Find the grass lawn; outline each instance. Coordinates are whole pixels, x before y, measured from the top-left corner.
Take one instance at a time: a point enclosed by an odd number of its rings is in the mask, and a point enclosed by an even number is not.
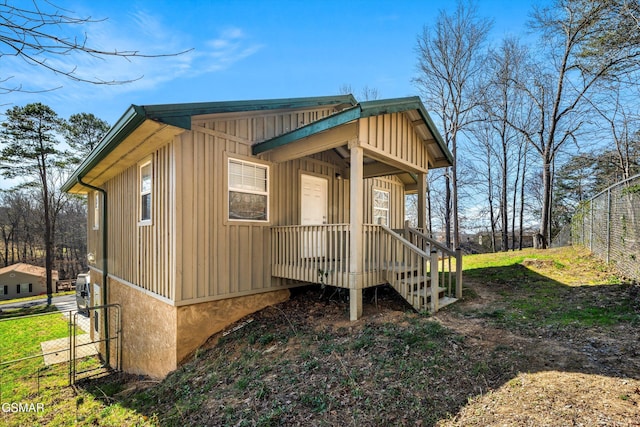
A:
[[[2,305],[17,303],[26,302],[46,298],[46,294],[42,295],[39,295],[27,297],[8,300],[4,300],[0,301],[0,309]],[[66,291],[53,294],[53,297],[60,296],[76,294],[75,289],[70,291]]]
[[[76,389],[58,388],[27,399],[43,399],[47,408],[43,414],[3,415],[6,425],[63,425],[80,424],[126,426],[148,425],[177,426],[204,425],[253,426],[299,425],[395,425],[452,426],[523,425],[588,425],[635,426],[640,419],[640,335],[640,300],[637,286],[621,283],[611,271],[583,250],[560,249],[466,256],[464,260],[464,299],[431,316],[416,313],[388,287],[380,288],[374,301],[372,289],[365,293],[364,317],[356,322],[349,322],[349,304],[341,295],[331,300],[315,286],[297,290],[289,301],[251,315],[254,321],[227,336],[216,335],[178,369],[161,382],[134,376],[113,377],[79,383]]]
[[[65,426],[73,424],[77,420],[87,420],[104,410],[105,406],[102,401],[96,399],[90,394],[77,396],[72,388],[68,387],[69,381],[69,363],[62,363],[46,367],[41,352],[41,342],[68,337],[70,332],[68,320],[53,307],[42,304],[23,309],[11,310],[11,316],[23,316],[16,318],[0,318],[0,361],[25,359],[0,366],[0,403],[24,403],[43,404],[44,412],[11,414],[3,412],[0,416],[0,425],[33,426],[43,425],[52,426]],[[99,365],[96,357],[78,360],[77,370],[81,370],[93,368]],[[116,406],[107,405],[109,413],[118,413]],[[82,410],[78,410],[76,403],[77,398],[82,404]],[[132,419],[126,414],[119,419],[126,420]]]

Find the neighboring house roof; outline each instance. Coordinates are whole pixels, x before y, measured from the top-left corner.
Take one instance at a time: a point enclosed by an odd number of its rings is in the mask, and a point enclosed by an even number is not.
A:
[[[18,263],[0,269],[0,275],[13,272],[18,272],[32,275],[36,276],[40,276],[44,277],[46,274],[46,270],[45,268],[24,263]],[[56,270],[52,270],[53,276],[57,276],[58,272]]]
[[[282,99],[154,105],[144,106],[132,105],[108,132],[97,146],[63,185],[61,191],[82,193],[88,191],[78,183],[80,178],[93,185],[99,185],[136,161],[152,152],[154,141],[161,142],[191,128],[191,117],[200,115],[237,112],[264,111],[334,105],[337,113],[276,138],[256,144],[253,148],[254,155],[270,150],[296,140],[346,123],[361,118],[387,113],[404,112],[410,115],[416,129],[423,134],[423,140],[430,142],[429,151],[435,160],[431,167],[450,166],[453,161],[452,156],[418,97],[369,101],[358,104],[352,95]],[[133,150],[120,147],[123,142],[130,138],[137,141],[145,141],[149,144],[141,144]]]

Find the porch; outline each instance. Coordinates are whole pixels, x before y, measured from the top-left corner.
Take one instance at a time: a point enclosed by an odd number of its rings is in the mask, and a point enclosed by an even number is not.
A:
[[[325,224],[321,225],[297,225],[272,227],[271,232],[272,275],[281,278],[353,289],[354,284],[359,284],[361,289],[389,283],[409,304],[419,311],[429,310],[433,313],[462,297],[462,262],[460,250],[454,251],[427,236],[418,229],[406,227],[398,230],[393,230],[383,225],[362,224],[362,249],[358,260],[352,259],[351,242],[352,238],[349,224]],[[358,273],[352,269],[352,265],[362,265]]]
[[[461,296],[460,257],[455,264],[456,253],[432,240],[417,229],[391,229],[404,226],[404,194],[417,192],[417,226],[423,228],[426,223],[426,175],[430,168],[446,167],[452,165],[452,157],[419,99],[409,98],[363,102],[354,106],[336,107],[336,113],[252,146],[252,153],[267,162],[293,169],[278,176],[276,197],[279,217],[274,219],[271,229],[271,276],[347,288],[350,292],[350,319],[355,320],[362,315],[362,292],[364,288],[390,283],[416,310],[435,310]],[[310,175],[307,168],[299,166],[300,159],[311,159],[322,164],[323,169]],[[394,189],[374,187],[371,182],[382,180],[393,183]],[[293,203],[282,203],[282,195],[294,193]]]

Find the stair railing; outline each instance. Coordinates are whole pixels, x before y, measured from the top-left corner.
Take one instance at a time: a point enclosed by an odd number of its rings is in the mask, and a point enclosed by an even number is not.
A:
[[[429,298],[431,302],[429,309],[433,312],[438,311],[438,264],[437,253],[430,254],[424,251],[400,235],[384,225],[368,226],[369,227],[378,227],[381,231],[381,246],[379,263],[386,272],[386,280],[406,300],[418,310],[426,309],[426,302]],[[427,286],[428,281],[436,286]]]
[[[419,229],[409,227],[407,222],[404,229],[400,231],[404,238],[425,252],[431,253],[435,251],[439,262],[437,269],[440,273],[438,279],[439,286],[446,289],[447,296],[454,297],[458,299],[462,299],[462,252],[459,248],[454,250],[428,236]],[[455,284],[455,293],[451,290]]]

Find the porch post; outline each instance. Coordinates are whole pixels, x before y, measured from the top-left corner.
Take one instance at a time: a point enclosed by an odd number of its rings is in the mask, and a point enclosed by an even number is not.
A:
[[[428,234],[426,221],[426,173],[418,173],[417,176],[418,206],[417,207],[418,210],[417,215],[418,228],[422,228],[422,231],[426,234]]]
[[[357,145],[357,141],[353,141],[349,143],[350,153],[350,232],[349,268],[350,308],[350,321],[358,320],[362,315],[363,264],[363,232],[364,210],[363,183],[363,150],[361,146]]]

